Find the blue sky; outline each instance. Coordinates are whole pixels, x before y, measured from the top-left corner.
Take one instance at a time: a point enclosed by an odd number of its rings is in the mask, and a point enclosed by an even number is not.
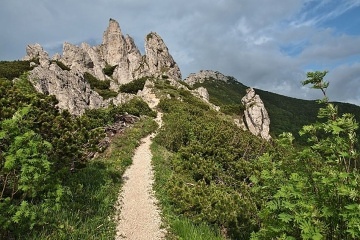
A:
[[[5,0],[0,2],[0,60],[9,60],[20,59],[24,56],[27,44],[40,43],[50,55],[62,51],[62,45],[65,41],[75,44],[86,42],[95,45],[102,43],[102,35],[108,24],[109,18],[114,18],[119,22],[123,33],[132,36],[140,50],[143,51],[144,37],[151,31],[157,32],[164,40],[175,60],[180,67],[184,78],[191,73],[206,69],[219,71],[226,75],[233,76],[246,85],[298,98],[313,99],[322,97],[314,90],[301,86],[300,81],[304,79],[307,71],[328,70],[329,74],[326,78],[330,83],[328,94],[331,100],[349,102],[360,105],[360,0],[200,0],[193,1],[169,0],[79,0],[75,1],[67,0],[58,1],[44,0]]]

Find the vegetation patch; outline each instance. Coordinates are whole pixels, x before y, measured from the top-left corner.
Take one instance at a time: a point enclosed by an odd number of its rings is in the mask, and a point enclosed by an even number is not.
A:
[[[186,219],[196,226],[204,224],[216,229],[221,229],[226,236],[236,239],[248,239],[252,231],[256,231],[257,227],[253,222],[252,216],[256,213],[256,205],[250,193],[248,178],[251,174],[251,162],[271,148],[269,144],[248,133],[243,131],[217,113],[210,110],[206,104],[195,98],[187,91],[178,90],[182,100],[175,98],[161,100],[159,107],[164,113],[164,123],[154,141],[172,154],[162,165],[170,170],[169,177],[162,185],[167,195],[167,199],[174,213],[180,218]]]
[[[103,68],[103,73],[108,76],[110,77],[112,76],[114,71],[118,65],[110,66],[112,65],[106,64],[105,68]]]
[[[62,70],[70,71],[71,69],[62,62],[58,60],[54,60],[50,61],[53,62],[57,64]]]
[[[207,239],[216,240],[220,240],[225,239],[220,234],[220,230],[215,229],[204,223],[200,224],[196,224],[187,217],[177,215],[168,195],[167,190],[168,183],[171,179],[171,176],[174,172],[171,160],[173,154],[155,142],[151,146],[151,150],[153,154],[152,162],[153,162],[155,173],[155,178],[154,189],[156,193],[156,196],[160,201],[162,209],[162,217],[167,227],[167,238],[170,239],[209,240]]]
[[[117,95],[117,93],[109,89],[110,87],[110,80],[106,80],[102,81],[98,79],[91,74],[87,72],[84,73],[84,78],[90,85],[91,89],[92,89],[97,92],[101,96],[105,99],[118,96]]]
[[[20,77],[24,73],[33,69],[34,68],[30,66],[30,62],[32,61],[0,61],[0,78],[5,78],[9,80]]]
[[[92,240],[103,239],[113,239],[115,235],[116,225],[114,208],[122,183],[122,176],[127,167],[131,164],[134,151],[139,144],[141,138],[154,131],[157,127],[155,121],[150,118],[142,118],[140,122],[135,123],[133,127],[126,129],[123,135],[120,135],[115,138],[108,149],[85,167],[77,171],[66,182],[71,194],[66,197],[62,202],[62,208],[53,217],[54,225],[48,226],[38,231],[32,231],[30,235],[27,232],[28,239],[57,239],[61,240],[74,239],[88,239]]]
[[[148,77],[141,77],[143,78],[136,79],[126,84],[124,84],[120,86],[120,92],[134,94],[138,94],[136,93],[140,90],[143,90],[146,80],[151,79]]]
[[[108,216],[113,216],[115,203],[121,182],[121,175],[127,165],[131,163],[132,154],[140,139],[157,128],[157,124],[150,117],[144,117],[142,113],[154,114],[139,100],[134,100],[123,106],[114,106],[94,112],[90,111],[81,116],[72,116],[66,111],[59,111],[55,97],[41,94],[35,91],[25,74],[14,82],[0,77],[0,142],[0,239],[21,239],[25,236],[29,239],[73,239],[110,239],[115,235],[114,220]],[[113,140],[110,148],[98,159],[90,161],[89,157],[98,150],[98,144],[104,136],[103,126],[114,123],[116,115],[133,110],[134,108],[141,117],[141,121],[136,123],[135,127],[126,129],[124,134]]]

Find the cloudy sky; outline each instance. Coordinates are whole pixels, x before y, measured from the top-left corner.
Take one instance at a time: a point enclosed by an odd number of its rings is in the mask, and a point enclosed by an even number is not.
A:
[[[26,44],[40,43],[50,55],[62,51],[62,43],[66,41],[75,44],[87,42],[94,46],[101,43],[102,35],[108,24],[109,17],[119,21],[123,33],[133,37],[139,49],[143,52],[144,38],[151,31],[156,32],[163,38],[171,53],[181,70],[184,79],[188,74],[204,69],[216,70],[226,75],[233,76],[246,85],[298,98],[311,99],[322,97],[317,91],[301,86],[300,81],[304,79],[307,71],[329,70],[326,80],[330,81],[330,86],[327,92],[331,100],[348,102],[360,105],[360,0],[151,0],[63,0],[59,1],[47,0],[0,0],[0,60],[10,60],[21,59],[25,54]]]

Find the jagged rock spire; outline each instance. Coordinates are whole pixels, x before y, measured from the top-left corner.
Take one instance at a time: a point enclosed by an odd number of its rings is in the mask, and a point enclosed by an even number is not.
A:
[[[157,33],[151,31],[146,37],[145,42],[146,62],[149,68],[150,73],[156,76],[166,75],[176,80],[181,80],[181,74],[180,70],[178,66],[169,52],[168,49],[163,40]]]
[[[109,80],[111,90],[118,91],[119,85],[127,83],[135,79],[147,76],[161,77],[166,76],[171,79],[180,81],[181,77],[180,69],[170,54],[164,42],[158,34],[154,33],[147,35],[145,42],[145,47],[146,55],[142,56],[133,39],[129,35],[124,36],[121,31],[119,23],[115,19],[110,19],[107,29],[104,31],[102,44],[95,46],[91,46],[87,43],[83,43],[79,46],[73,45],[69,43],[64,43],[62,56],[57,53],[53,58],[54,61],[50,61],[48,55],[39,44],[29,45],[27,48],[27,56],[23,59],[39,59],[40,65],[33,69],[30,75],[30,79],[37,90],[46,94],[51,94],[56,96],[59,101],[59,107],[66,109],[75,114],[81,114],[88,108],[96,108],[107,105],[111,100],[116,104],[122,102],[124,98],[119,94],[117,98],[105,100],[90,88],[89,84],[85,81],[83,76],[86,72],[91,74],[100,80]],[[109,66],[114,68],[111,76],[104,75],[104,69]],[[66,71],[57,65],[56,61],[59,61],[67,67]]]

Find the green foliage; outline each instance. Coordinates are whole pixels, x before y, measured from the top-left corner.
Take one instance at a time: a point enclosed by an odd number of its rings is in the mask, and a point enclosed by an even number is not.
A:
[[[239,116],[243,115],[245,108],[241,103],[237,104],[231,104],[223,105],[220,110],[224,113],[228,115],[235,115]]]
[[[138,116],[145,115],[152,117],[156,117],[156,112],[151,109],[145,101],[140,98],[133,98],[133,99],[126,103],[122,105],[122,107],[123,111],[128,113],[134,115]]]
[[[55,60],[51,62],[55,62],[62,70],[70,71],[71,69],[62,62],[58,60]]]
[[[237,104],[241,104],[241,99],[246,93],[247,87],[234,79],[230,77],[230,79],[226,82],[221,80],[213,79],[207,79],[202,83],[195,83],[194,88],[202,86],[208,90],[209,96],[209,100],[214,104],[221,107],[225,105]]]
[[[27,75],[22,75],[17,81],[11,81],[4,79],[0,79],[0,92],[1,96],[0,105],[1,109],[0,116],[1,133],[0,156],[0,186],[1,192],[0,201],[1,221],[0,234],[1,238],[7,236],[22,235],[30,229],[39,227],[49,223],[46,219],[58,209],[63,196],[68,192],[63,180],[69,179],[70,169],[75,169],[87,162],[89,153],[97,150],[97,144],[102,136],[101,129],[92,129],[86,122],[79,118],[71,116],[67,111],[60,112],[56,106],[57,102],[55,97],[37,93],[27,79]]]
[[[114,71],[118,65],[116,65],[112,66],[107,64],[105,67],[104,69],[103,67],[103,73],[108,76],[111,77]]]
[[[107,150],[94,159],[84,168],[79,169],[65,180],[64,185],[68,186],[70,193],[63,198],[61,203],[62,207],[52,216],[48,220],[51,224],[44,225],[43,229],[34,229],[33,231],[26,233],[27,239],[56,239],[60,240],[77,239],[88,239],[92,240],[103,239],[114,239],[116,228],[114,205],[115,207],[122,182],[122,176],[127,167],[131,164],[132,156],[136,147],[139,146],[140,139],[152,132],[157,128],[157,124],[150,118],[142,118],[139,122],[135,123],[132,127],[126,129],[124,133],[115,137]]]
[[[144,78],[136,79],[126,84],[121,85],[120,88],[120,92],[128,93],[133,94],[138,94],[136,93],[140,90],[143,90],[146,80],[150,79],[147,77],[142,77]]]
[[[95,77],[91,74],[87,72],[84,73],[84,78],[90,85],[91,89],[95,90],[101,96],[105,99],[108,99],[112,97],[116,97],[117,95],[117,93],[111,90],[109,90],[110,86],[110,80],[107,80],[101,81]]]
[[[162,187],[166,189],[170,204],[173,206],[175,213],[187,218],[196,224],[206,223],[226,231],[228,235],[238,239],[245,239],[249,237],[251,232],[256,229],[252,218],[256,211],[256,207],[250,195],[250,189],[247,180],[251,173],[251,161],[255,159],[270,147],[267,143],[240,129],[233,124],[221,118],[221,116],[205,107],[198,99],[192,99],[192,95],[184,92],[180,92],[181,100],[173,99],[162,99],[158,107],[164,112],[164,124],[154,141],[174,153],[167,164],[172,171],[171,176]]]
[[[323,79],[328,72],[329,71],[322,71],[324,72],[316,71],[314,72],[308,72],[307,75],[307,79],[303,81],[302,82],[303,85],[311,84],[313,89],[320,89],[326,98],[326,89],[329,85],[329,83],[324,81]]]
[[[87,72],[84,73],[84,78],[90,85],[92,89],[108,90],[110,87],[110,80],[107,80],[101,81],[95,77],[91,74]]]
[[[359,164],[359,154],[356,145],[356,131],[358,125],[351,114],[338,115],[337,107],[325,101],[325,107],[319,110],[318,117],[321,121],[303,127],[299,134],[307,137],[309,143],[298,151],[291,146],[291,134],[284,134],[279,143],[283,149],[281,154],[267,154],[259,159],[260,172],[259,176],[253,175],[252,180],[256,186],[252,189],[262,200],[259,216],[261,226],[260,231],[252,235],[252,239],[267,239],[271,238],[292,239],[359,239],[360,235],[360,188],[358,182],[360,176],[358,168]],[[325,89],[328,85],[321,79],[326,75],[326,71],[320,75],[316,74],[308,74],[311,78],[315,76],[315,81],[304,82],[322,90],[326,100]]]
[[[0,220],[0,236],[5,236],[5,232],[21,232],[34,227],[34,226],[43,224],[47,217],[59,208],[59,203],[62,197],[64,189],[56,178],[52,178],[53,163],[50,158],[51,152],[53,149],[52,145],[29,128],[26,118],[32,108],[28,106],[17,111],[11,119],[7,119],[0,122],[1,131],[0,132],[1,148],[0,163],[0,189],[2,189],[0,196],[0,211],[1,215]]]
[[[0,78],[5,78],[9,80],[11,80],[18,77],[24,73],[32,69],[34,67],[30,67],[30,61],[0,61]]]
[[[156,113],[140,98],[133,98],[128,102],[122,105],[117,106],[111,105],[107,108],[91,109],[87,109],[81,117],[82,121],[85,122],[87,126],[93,129],[101,127],[112,124],[115,120],[117,116],[126,113],[134,115],[139,117],[146,115],[152,117],[156,117]]]
[[[178,216],[175,212],[174,207],[171,203],[171,200],[169,196],[167,187],[173,173],[173,169],[171,161],[173,154],[167,150],[163,147],[154,142],[151,146],[153,157],[152,161],[154,165],[155,175],[155,180],[154,187],[157,199],[159,199],[161,204],[162,209],[163,219],[168,227],[167,226],[168,232],[167,237],[170,239],[183,239],[204,240],[211,239],[216,240],[225,239],[220,235],[219,230],[211,228],[210,226],[204,223],[196,224],[188,218],[182,216]]]

